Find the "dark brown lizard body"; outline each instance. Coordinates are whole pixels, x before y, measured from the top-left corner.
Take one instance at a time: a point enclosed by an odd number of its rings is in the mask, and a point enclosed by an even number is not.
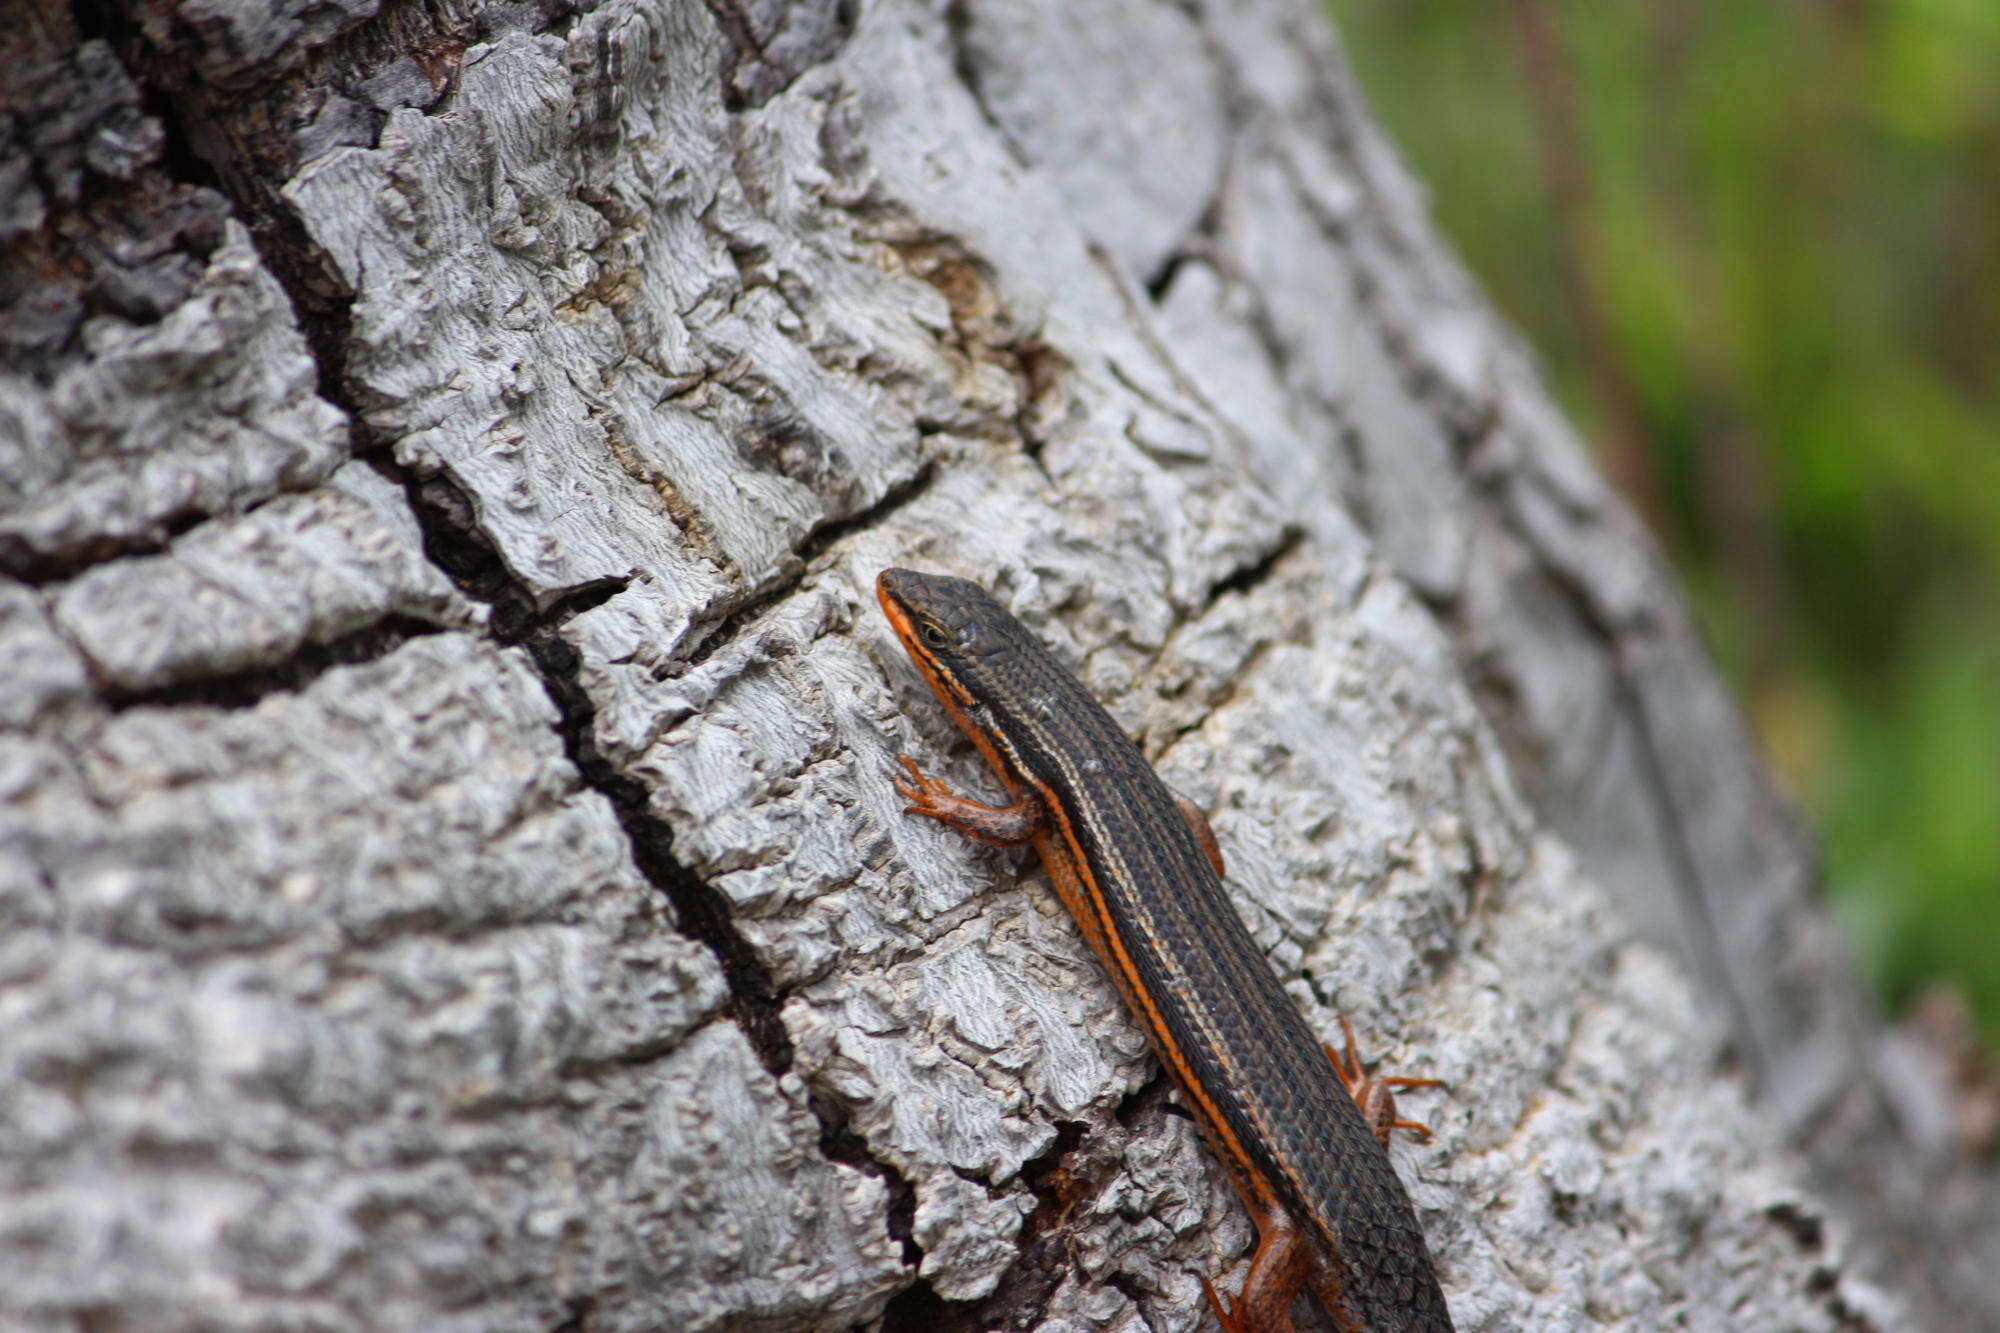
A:
[[[996,809],[955,796],[908,764],[910,808],[991,843],[1034,843],[1065,903],[1153,1044],[1258,1224],[1260,1243],[1241,1297],[1218,1313],[1232,1330],[1290,1330],[1289,1303],[1306,1284],[1338,1325],[1351,1330],[1450,1330],[1451,1322],[1411,1205],[1384,1148],[1394,1109],[1386,1088],[1422,1081],[1370,1079],[1336,1066],[1276,978],[1228,899],[1206,823],[1166,786],[1111,717],[1033,635],[978,586],[958,579],[888,569],[878,579],[878,595],[899,637],[940,700],[989,761],[1016,804]]]

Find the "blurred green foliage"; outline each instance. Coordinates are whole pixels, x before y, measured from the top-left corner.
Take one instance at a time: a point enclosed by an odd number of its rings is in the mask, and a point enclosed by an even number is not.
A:
[[[1832,0],[1771,4],[1700,0],[1638,5],[1529,0],[1328,0],[1362,84],[1430,192],[1439,222],[1500,305],[1543,351],[1555,387],[1675,557],[1773,763],[1821,830],[1831,893],[1861,958],[1893,1009],[1941,979],[1963,988],[1989,1045],[2000,1046],[2000,4],[1993,0]]]

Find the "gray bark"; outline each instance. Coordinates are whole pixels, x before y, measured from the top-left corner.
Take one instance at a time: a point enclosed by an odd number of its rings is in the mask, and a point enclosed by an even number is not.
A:
[[[1317,1028],[1352,1018],[1376,1058],[1450,1083],[1408,1104],[1437,1137],[1397,1149],[1460,1327],[1968,1327],[2000,1321],[1993,1182],[1953,1152],[1923,1068],[1886,1085],[1879,1030],[1833,943],[1804,842],[1761,771],[1660,560],[1549,403],[1527,357],[1454,264],[1307,4],[567,1],[233,5],[161,0],[11,21],[0,106],[0,903],[0,1320],[30,1328],[1196,1328],[1201,1278],[1241,1264],[1250,1224],[1032,865],[902,817],[890,757],[908,751],[968,789],[985,783],[871,609],[869,582],[889,562],[978,577],[1049,638],[1215,823],[1243,915]]]

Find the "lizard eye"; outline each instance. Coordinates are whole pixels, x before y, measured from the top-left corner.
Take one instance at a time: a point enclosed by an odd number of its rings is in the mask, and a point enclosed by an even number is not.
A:
[[[949,645],[949,637],[942,628],[934,624],[926,623],[920,627],[920,634],[926,644],[934,648],[943,649]]]

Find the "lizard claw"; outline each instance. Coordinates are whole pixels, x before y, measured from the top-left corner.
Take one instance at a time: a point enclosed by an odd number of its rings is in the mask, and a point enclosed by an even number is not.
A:
[[[1366,1074],[1359,1055],[1353,1028],[1344,1015],[1340,1019],[1345,1037],[1345,1053],[1329,1045],[1325,1049],[1339,1079],[1364,1115],[1379,1142],[1387,1149],[1391,1131],[1398,1128],[1421,1134],[1427,1141],[1433,1134],[1427,1125],[1398,1118],[1394,1089],[1442,1087],[1442,1080]]]
[[[1200,1282],[1205,1298],[1223,1333],[1236,1333],[1240,1328],[1240,1324],[1207,1277],[1202,1275]]]
[[[944,799],[951,797],[950,789],[945,783],[924,774],[913,759],[905,754],[896,757],[908,775],[892,779],[895,790],[910,803],[906,808],[910,812],[937,817]]]

